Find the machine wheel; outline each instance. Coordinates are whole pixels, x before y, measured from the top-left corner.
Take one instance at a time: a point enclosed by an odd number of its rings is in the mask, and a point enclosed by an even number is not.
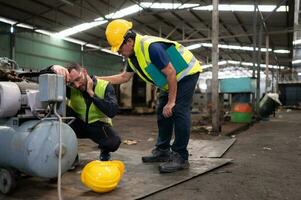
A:
[[[8,194],[13,191],[16,186],[16,183],[15,174],[13,170],[9,169],[0,168],[0,192],[4,194]]]

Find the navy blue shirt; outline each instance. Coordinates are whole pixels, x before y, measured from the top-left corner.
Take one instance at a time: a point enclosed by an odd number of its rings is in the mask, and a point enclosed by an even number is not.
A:
[[[153,64],[160,70],[162,70],[170,61],[170,59],[167,53],[166,54],[166,49],[170,47],[171,44],[161,42],[157,42],[152,44],[149,46],[149,54],[152,64]],[[139,72],[142,72],[142,71],[138,63],[137,59],[135,55],[132,55],[130,58],[133,64],[138,71],[139,69]],[[129,65],[129,63],[126,68],[126,71],[129,72],[133,72],[133,71]],[[145,75],[143,73],[141,74]]]

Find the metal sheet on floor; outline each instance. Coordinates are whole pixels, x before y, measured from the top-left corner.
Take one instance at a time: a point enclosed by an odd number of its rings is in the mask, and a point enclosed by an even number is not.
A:
[[[123,160],[126,166],[126,171],[121,181],[116,189],[109,193],[102,194],[93,192],[81,184],[80,175],[82,167],[91,160],[96,159],[99,155],[99,151],[95,151],[86,153],[81,153],[80,158],[83,163],[81,167],[74,171],[65,173],[62,178],[62,193],[64,197],[64,200],[73,199],[96,199],[103,198],[113,200],[117,200],[138,199],[166,189],[216,168],[229,163],[232,159],[213,159],[205,158],[190,162],[190,169],[168,174],[160,174],[158,171],[158,164],[143,164],[141,161],[141,156],[148,152],[143,152],[134,150],[120,149],[115,153],[113,153],[113,159]],[[57,199],[57,193],[56,184],[51,184],[47,181],[36,178],[29,178],[18,182],[18,189],[9,197],[0,195],[0,199],[12,200],[13,199]]]
[[[190,160],[198,160],[201,158],[219,158],[232,146],[236,139],[235,138],[231,138],[229,139],[209,140],[190,140],[189,143],[188,148],[190,155]]]

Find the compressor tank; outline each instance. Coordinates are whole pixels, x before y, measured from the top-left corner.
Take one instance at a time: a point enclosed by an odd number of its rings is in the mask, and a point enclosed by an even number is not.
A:
[[[33,120],[22,123],[19,127],[4,126],[0,126],[0,167],[9,167],[14,168],[28,175],[36,176],[46,178],[53,178],[57,177],[58,169],[59,145],[59,122],[55,120]],[[64,123],[61,123],[62,147],[62,156],[61,165],[62,173],[66,172],[72,165],[77,155],[77,139],[75,134],[71,127]]]

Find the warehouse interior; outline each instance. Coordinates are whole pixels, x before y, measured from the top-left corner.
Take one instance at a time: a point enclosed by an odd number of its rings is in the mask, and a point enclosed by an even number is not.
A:
[[[10,1],[0,0],[0,141],[0,199],[164,199],[300,199],[300,167],[301,136],[300,128],[301,111],[301,54],[300,49],[301,41],[299,20],[300,0],[232,0],[228,1],[222,0],[120,0],[16,0]],[[128,65],[127,59],[120,54],[111,51],[111,46],[106,37],[106,26],[115,19],[124,19],[133,23],[133,30],[142,35],[154,36],[181,43],[201,64],[202,70],[195,88],[190,108],[191,116],[190,141],[188,146],[190,165],[189,169],[165,175],[157,171],[158,165],[143,164],[141,157],[149,152],[156,145],[158,128],[156,118],[159,99],[159,89],[150,83],[142,80],[136,73],[128,83],[113,85],[117,98],[119,109],[117,116],[113,118],[114,127],[121,137],[121,147],[112,154],[113,160],[120,160],[125,164],[117,185],[109,192],[98,192],[83,183],[81,175],[85,167],[93,160],[98,160],[98,146],[88,139],[70,139],[66,136],[57,136],[58,132],[73,132],[66,121],[72,120],[65,116],[66,106],[47,97],[58,93],[46,91],[65,91],[56,85],[50,86],[54,79],[40,78],[40,71],[54,65],[65,66],[69,63],[77,63],[87,69],[88,74],[101,77],[114,75],[124,71]],[[36,154],[33,161],[28,155],[35,150],[34,145],[43,146],[45,141],[56,148],[56,160],[50,160],[49,170],[54,168],[55,177],[48,179],[36,173],[31,163],[40,159],[48,159],[48,152]],[[80,163],[75,170],[67,170],[67,165],[62,157],[71,156],[70,147],[79,157]],[[43,111],[33,109],[32,99],[36,99],[37,90],[50,105]],[[18,139],[16,135],[20,132],[27,134],[27,127],[34,134],[44,132],[41,138]],[[40,123],[50,126],[47,121],[51,121],[59,127],[62,119],[66,126],[59,129],[51,128],[48,133]],[[18,98],[14,98],[15,90],[22,91]],[[64,80],[58,78],[56,84],[65,84]],[[56,134],[55,139],[48,138],[48,134]],[[60,138],[61,143],[52,142]],[[210,155],[222,151],[221,155]],[[64,150],[64,140],[68,141]]]

